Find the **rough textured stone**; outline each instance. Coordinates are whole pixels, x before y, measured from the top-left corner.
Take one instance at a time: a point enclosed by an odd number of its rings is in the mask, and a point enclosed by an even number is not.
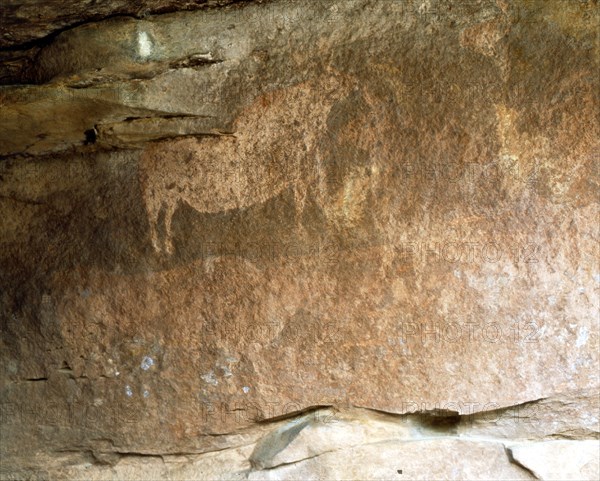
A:
[[[66,453],[52,457],[45,455],[35,462],[23,461],[23,465],[44,465],[44,473],[37,472],[41,479],[125,479],[129,480],[158,479],[181,480],[190,479],[289,480],[370,479],[389,480],[401,476],[410,479],[591,479],[598,478],[598,440],[555,440],[542,442],[516,437],[510,440],[477,434],[466,418],[439,413],[424,413],[401,416],[392,416],[365,410],[345,410],[319,409],[292,419],[271,423],[267,429],[253,428],[245,438],[238,438],[226,449],[205,453],[184,453],[156,455],[126,452],[115,453],[107,446],[90,452]],[[19,474],[27,476],[31,472],[23,469]],[[513,420],[517,424],[529,421]]]
[[[600,445],[598,441],[586,440],[588,441],[550,441],[514,446],[510,448],[511,455],[518,463],[531,471],[537,479],[548,480],[594,480],[600,477],[599,453]]]
[[[4,0],[0,14],[0,22],[3,28],[2,36],[0,40],[0,47],[18,47],[22,44],[36,41],[74,25],[78,25],[85,21],[98,20],[108,16],[125,15],[141,18],[149,14],[165,12],[176,10],[189,10],[234,4],[235,0],[137,0],[133,2],[122,0],[82,0]],[[245,0],[237,0],[240,3]]]
[[[1,343],[2,477],[155,478],[391,479],[402,469],[413,479],[521,479],[597,475],[592,452],[598,438],[600,249],[599,244],[599,47],[597,2],[554,1],[275,1],[171,13],[174,4],[156,2],[139,7],[163,15],[112,17],[131,7],[115,2],[77,17],[80,6],[68,2],[62,15],[50,2],[30,28],[16,28],[17,1],[6,13],[11,49],[0,54],[2,77],[16,84],[0,86]],[[561,470],[547,462],[561,446],[582,454]],[[337,418],[337,424],[319,423],[315,413]],[[56,30],[40,44],[25,43]]]

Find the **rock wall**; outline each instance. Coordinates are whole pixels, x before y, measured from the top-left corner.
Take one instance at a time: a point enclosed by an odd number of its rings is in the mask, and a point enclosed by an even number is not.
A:
[[[6,32],[0,44],[0,216],[2,220],[0,260],[0,395],[2,422],[0,477],[7,479],[595,479],[599,478],[599,297],[600,12],[596,0],[344,0],[200,1],[90,2],[9,2],[1,17]]]

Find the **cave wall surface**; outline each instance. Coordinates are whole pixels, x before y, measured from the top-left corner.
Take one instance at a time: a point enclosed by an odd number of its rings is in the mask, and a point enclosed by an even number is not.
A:
[[[0,49],[0,340],[1,479],[597,479],[599,475],[599,298],[600,15],[597,0],[326,0],[218,1],[70,2],[6,0]]]

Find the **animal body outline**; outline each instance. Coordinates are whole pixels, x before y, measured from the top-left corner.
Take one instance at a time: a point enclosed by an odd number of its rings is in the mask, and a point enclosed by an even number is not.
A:
[[[172,220],[179,203],[185,202],[200,213],[214,213],[248,207],[265,202],[289,187],[293,188],[297,219],[304,213],[309,185],[316,185],[320,205],[326,205],[323,171],[318,143],[327,135],[327,122],[332,109],[338,102],[348,97],[351,92],[361,91],[369,104],[374,106],[376,101],[359,84],[357,78],[329,69],[327,73],[297,84],[268,92],[258,97],[238,114],[233,124],[233,134],[204,136],[200,138],[182,137],[153,143],[142,152],[139,162],[139,175],[142,193],[150,227],[150,238],[155,252],[172,254],[174,250],[172,227]],[[164,227],[162,238],[159,232],[161,213]]]

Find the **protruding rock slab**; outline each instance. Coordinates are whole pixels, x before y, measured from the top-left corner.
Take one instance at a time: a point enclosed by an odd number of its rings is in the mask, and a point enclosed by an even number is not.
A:
[[[558,440],[533,443],[526,443],[510,447],[510,453],[515,461],[532,472],[536,478],[544,481],[575,480],[596,480],[600,478],[600,441],[596,440],[575,441]]]

